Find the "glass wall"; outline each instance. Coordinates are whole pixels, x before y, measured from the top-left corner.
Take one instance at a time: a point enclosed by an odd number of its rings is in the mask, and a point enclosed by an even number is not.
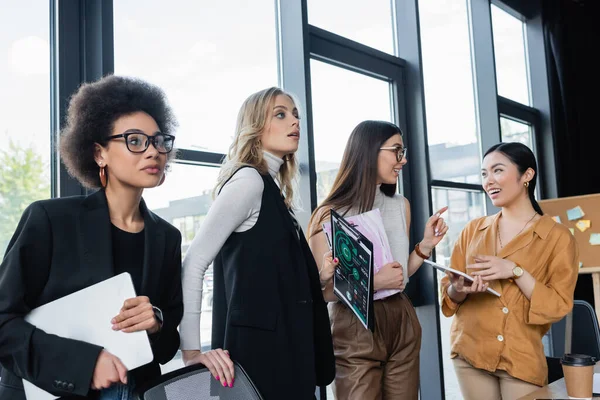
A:
[[[532,139],[533,139],[532,128],[530,124],[525,123],[517,121],[513,119],[502,116],[500,118],[500,124],[502,139],[503,142],[519,142],[527,145],[530,149],[534,150]]]
[[[313,125],[315,164],[317,175],[317,202],[321,203],[329,193],[337,173],[350,134],[356,125],[366,119],[392,121],[392,113],[390,99],[390,86],[388,82],[351,71],[315,60],[311,60],[311,81],[313,116]]]
[[[165,12],[165,2],[158,0],[144,1],[143,8],[137,0],[114,0],[114,53],[115,73],[140,77],[160,86],[165,90],[180,124],[177,133],[177,147],[182,148],[222,153],[226,152],[233,138],[237,113],[244,99],[252,93],[278,84],[278,68],[274,2],[269,0],[254,0],[251,7],[243,0],[213,2],[209,8],[204,2],[180,0],[168,2],[169,11]]]
[[[49,5],[48,0],[25,0],[16,2],[0,1],[0,86],[2,94],[0,98],[0,260],[24,210],[33,201],[47,198],[51,196],[50,159],[50,29]]]
[[[323,29],[390,54],[394,54],[394,49],[391,1],[387,0],[372,0],[368,2],[360,0],[308,0],[308,22],[312,25]]]
[[[448,205],[448,211],[444,216],[449,229],[445,237],[436,247],[436,262],[445,265],[450,265],[450,259],[454,245],[462,230],[469,221],[485,215],[485,201],[484,194],[480,192],[438,188],[433,187],[431,192],[432,197],[433,209],[436,210]],[[450,335],[453,317],[448,318],[440,313],[440,326],[443,355],[442,353],[445,387],[445,395],[447,400],[461,400],[462,397],[450,355]],[[437,278],[439,287],[444,274],[436,270]]]
[[[548,111],[550,106],[535,99],[535,80],[529,80],[529,61],[544,65],[543,52],[529,50],[543,48],[542,32],[531,35],[531,22],[499,3],[491,5],[488,0],[376,0],[371,2],[331,0],[307,0],[305,10],[295,2],[265,0],[216,2],[209,7],[203,2],[176,0],[170,2],[122,0],[107,2],[94,1],[0,0],[0,139],[0,255],[4,251],[23,209],[34,200],[50,197],[51,189],[61,185],[59,193],[85,193],[83,189],[66,179],[65,167],[55,163],[51,127],[63,122],[65,102],[79,84],[111,72],[143,78],[164,88],[179,121],[176,144],[183,151],[161,187],[146,191],[144,197],[150,208],[182,231],[184,255],[210,207],[219,164],[232,139],[237,112],[243,100],[254,91],[284,83],[301,92],[305,135],[301,153],[301,196],[315,205],[330,189],[348,137],[355,125],[366,118],[393,121],[404,128],[409,149],[416,148],[403,180],[412,208],[415,231],[422,231],[422,216],[430,212],[428,199],[436,209],[448,204],[449,236],[437,247],[438,262],[447,263],[456,237],[466,222],[485,214],[485,197],[480,186],[479,168],[482,148],[500,140],[519,141],[535,148],[538,116],[549,127],[549,117],[530,106],[540,104]],[[442,320],[430,311],[418,314],[429,333],[441,325],[442,360],[429,354],[422,362],[422,369],[445,368],[445,388],[440,379],[422,384],[420,393],[429,399],[458,396],[457,386],[448,367],[450,319]],[[204,284],[202,331],[203,346],[209,346],[212,297],[212,272],[209,268]],[[419,310],[432,309],[429,298],[435,298],[435,281],[424,279],[419,287],[423,307]],[[497,102],[479,100],[487,93],[477,93],[482,77],[497,84]],[[493,114],[494,123],[499,122],[501,136],[478,128]],[[489,55],[477,51],[473,41],[490,35]],[[489,13],[489,22],[473,25],[473,8]],[[177,357],[165,370],[182,366]],[[541,171],[547,181],[555,179],[551,172]],[[57,167],[56,182],[51,175],[51,163]],[[104,12],[106,3],[113,7],[112,13]]]
[[[418,2],[420,22],[424,87],[427,119],[427,136],[429,147],[431,174],[431,179],[465,183],[480,183],[479,169],[480,143],[476,121],[469,29],[466,1],[444,0],[423,0]]]
[[[529,86],[525,31],[526,24],[520,19],[512,15],[495,5],[491,3],[491,10],[493,29],[493,37],[498,93],[499,95],[525,105],[530,105]]]

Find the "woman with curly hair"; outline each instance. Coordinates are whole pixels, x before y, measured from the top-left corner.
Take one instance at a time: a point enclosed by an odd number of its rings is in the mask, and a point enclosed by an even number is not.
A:
[[[273,399],[305,400],[314,398],[315,386],[329,384],[334,378],[334,359],[327,311],[320,287],[327,278],[321,277],[303,234],[293,214],[293,184],[297,166],[296,154],[300,137],[299,112],[292,96],[276,87],[263,90],[248,97],[239,111],[235,137],[217,184],[217,196],[203,224],[199,230],[184,259],[184,316],[180,327],[184,360],[187,364],[200,363],[206,365],[223,386],[234,386],[234,372],[229,355],[241,364],[266,400]],[[203,276],[214,259],[214,288],[212,338],[212,350],[201,353],[200,320]]]
[[[179,347],[178,325],[183,311],[181,288],[181,235],[175,228],[148,210],[142,198],[143,189],[159,186],[165,180],[165,169],[172,154],[176,121],[161,89],[138,79],[109,76],[96,82],[82,85],[70,101],[66,125],[61,135],[60,154],[70,174],[88,189],[100,189],[89,196],[68,197],[34,202],[25,210],[0,267],[0,400],[25,400],[22,378],[57,396],[82,396],[99,399],[134,399],[137,387],[160,375],[160,365],[170,361]],[[124,272],[131,274],[137,297],[126,300],[118,315],[106,323],[123,332],[147,331],[155,361],[129,372],[117,357],[101,347],[88,343],[48,334],[25,321],[24,316],[34,308]]]

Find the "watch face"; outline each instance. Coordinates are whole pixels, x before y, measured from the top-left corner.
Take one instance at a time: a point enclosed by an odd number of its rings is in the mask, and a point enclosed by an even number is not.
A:
[[[520,277],[523,273],[523,269],[520,267],[518,266],[513,269],[513,274],[518,277]]]

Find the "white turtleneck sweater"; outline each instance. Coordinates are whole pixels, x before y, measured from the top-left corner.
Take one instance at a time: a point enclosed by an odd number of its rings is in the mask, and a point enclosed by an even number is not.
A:
[[[249,230],[256,224],[260,212],[264,183],[259,173],[253,168],[242,168],[223,187],[211,206],[207,215],[190,246],[183,261],[183,291],[184,313],[180,326],[181,350],[201,350],[200,326],[203,280],[205,273],[228,238],[234,232],[243,232]],[[267,152],[263,152],[265,160],[268,166],[269,174],[275,179],[284,160]]]

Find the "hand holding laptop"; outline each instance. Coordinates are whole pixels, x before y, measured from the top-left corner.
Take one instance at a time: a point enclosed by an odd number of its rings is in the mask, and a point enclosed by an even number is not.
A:
[[[109,388],[114,383],[122,382],[123,384],[127,384],[127,369],[119,358],[105,350],[102,350],[96,362],[96,365],[94,370],[91,388],[95,390],[99,390]]]
[[[150,334],[158,332],[160,328],[160,323],[157,321],[153,306],[150,302],[148,296],[137,296],[137,297],[126,299],[118,315],[111,320],[113,330],[119,330],[128,333],[146,330]]]

